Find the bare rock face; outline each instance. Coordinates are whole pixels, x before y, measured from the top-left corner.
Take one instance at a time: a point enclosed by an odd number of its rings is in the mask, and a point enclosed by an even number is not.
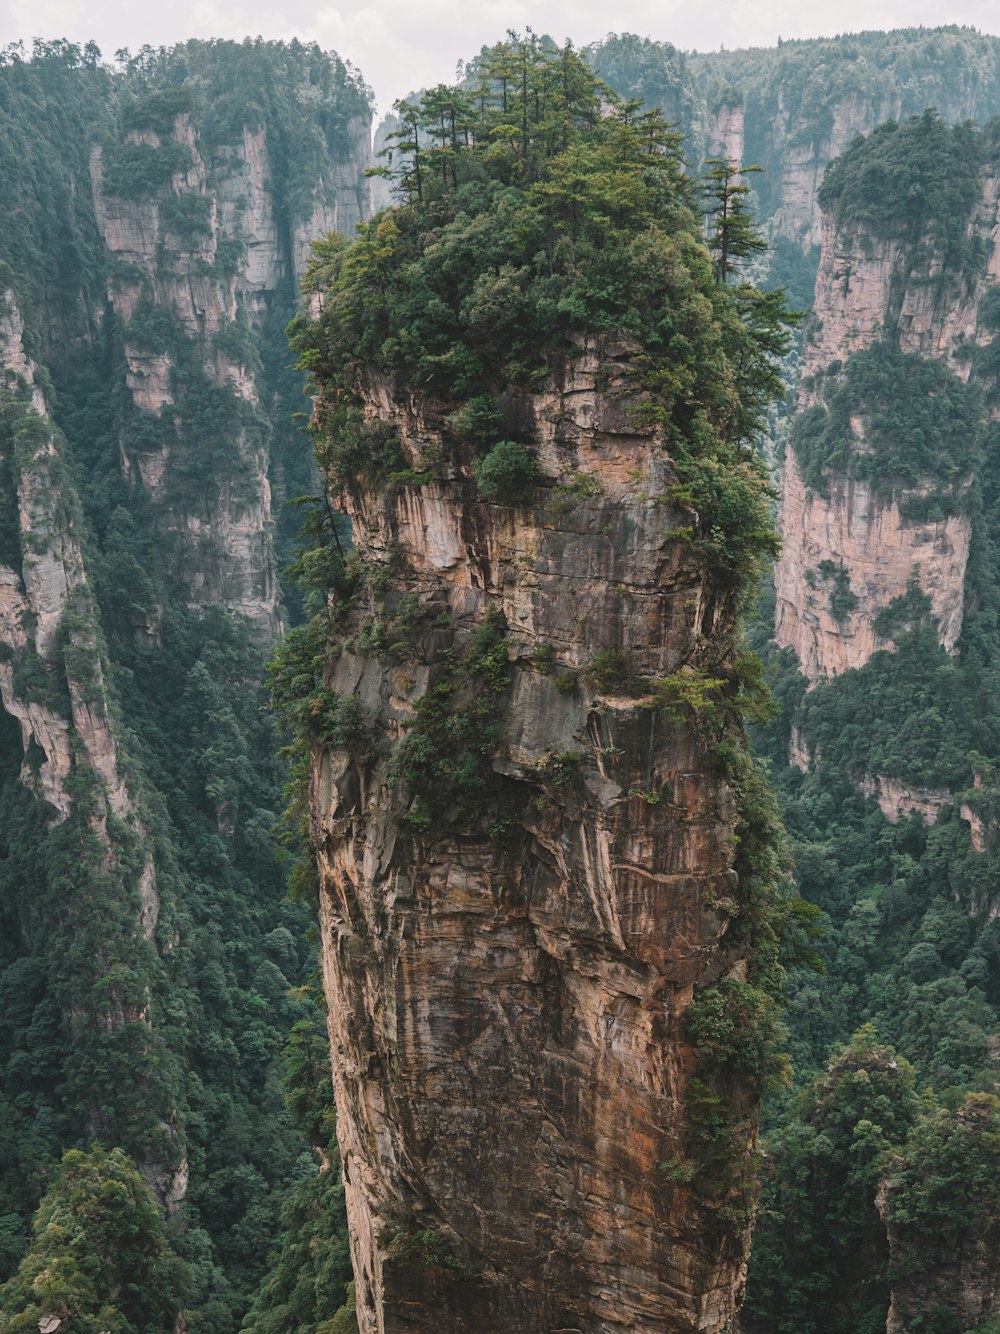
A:
[[[429,405],[369,383],[369,413],[398,426],[407,463],[417,471],[436,459],[437,481],[353,487],[346,499],[366,591],[345,608],[328,675],[333,691],[358,702],[366,738],[314,751],[310,798],[321,882],[323,958],[360,1327],[364,1334],[470,1330],[721,1331],[734,1316],[744,1279],[747,1231],[694,1199],[684,1137],[699,1060],[684,1023],[697,987],[745,975],[746,953],[729,930],[740,892],[734,867],[734,796],[699,731],[588,668],[600,650],[619,650],[637,677],[660,678],[725,660],[732,615],[714,604],[699,556],[676,535],[691,518],[667,499],[673,468],[656,435],[628,416],[627,350],[587,343],[562,376],[506,402],[506,415],[533,439],[550,485],[519,507],[475,500],[467,454]],[[478,773],[434,791],[422,765],[443,707],[454,746],[483,759]],[[756,1141],[756,1089],[751,1078],[734,1091],[732,1132],[743,1153]],[[477,728],[493,726],[488,743],[477,752]],[[476,656],[492,644],[489,672]]]
[[[900,498],[880,495],[865,481],[839,476],[829,478],[827,497],[806,488],[794,452],[789,449],[783,466],[781,520],[783,551],[775,569],[776,603],[775,641],[795,650],[802,672],[811,682],[863,666],[875,651],[892,647],[892,640],[878,633],[873,622],[879,611],[906,594],[914,579],[930,599],[941,642],[950,652],[956,645],[962,626],[965,573],[972,527],[968,515],[951,515],[937,522],[914,523],[903,517]],[[840,615],[831,603],[833,587],[822,571],[832,565],[844,572],[856,605]]]
[[[742,104],[723,105],[713,116],[709,127],[708,146],[708,156],[728,159],[737,163],[744,162],[745,136],[745,110]]]
[[[274,566],[267,413],[246,339],[259,335],[276,292],[302,278],[311,240],[335,228],[349,231],[369,207],[362,169],[368,161],[367,126],[357,117],[347,128],[348,153],[341,159],[332,154],[305,216],[279,216],[273,190],[274,166],[265,130],[244,127],[238,141],[205,150],[188,113],[180,113],[168,135],[149,129],[129,131],[124,147],[144,146],[155,152],[181,150],[188,163],[153,193],[121,197],[108,187],[104,149],[94,147],[91,162],[96,218],[109,255],[109,298],[125,330],[126,383],[137,417],[122,439],[122,468],[157,506],[165,532],[179,537],[183,550],[197,554],[180,568],[192,606],[227,605],[271,636],[278,628],[277,584]],[[194,378],[205,380],[221,405],[231,400],[232,457],[218,459],[218,416],[193,421],[185,396]],[[149,310],[165,316],[174,333],[150,335]]]

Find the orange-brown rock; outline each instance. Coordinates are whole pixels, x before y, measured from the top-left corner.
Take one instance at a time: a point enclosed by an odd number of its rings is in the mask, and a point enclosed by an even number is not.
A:
[[[506,402],[507,417],[533,440],[549,483],[521,506],[476,501],[461,447],[446,443],[433,407],[369,383],[369,411],[398,426],[410,467],[452,455],[427,485],[354,486],[346,496],[357,552],[376,571],[389,609],[408,596],[419,611],[405,652],[364,649],[365,607],[346,610],[328,674],[335,692],[358,699],[377,746],[367,760],[328,746],[313,755],[310,806],[320,874],[324,977],[329,1005],[338,1123],[362,1334],[429,1334],[433,1331],[722,1331],[734,1316],[743,1283],[747,1235],[714,1217],[669,1166],[685,1160],[685,1119],[698,1059],[684,1028],[695,988],[744,973],[747,958],[728,928],[740,893],[734,868],[734,801],[717,762],[696,729],[621,691],[588,684],[587,664],[600,649],[621,650],[633,672],[651,679],[726,658],[733,613],[714,609],[701,559],[676,533],[691,517],[667,501],[673,469],[655,433],[635,425],[627,410],[627,349],[587,344],[561,377]],[[418,816],[427,793],[412,794],[386,771],[387,755],[489,618],[505,628],[510,687],[486,786],[464,803],[450,795],[430,828]],[[747,1148],[756,1138],[756,1092],[751,1081],[735,1093],[735,1139]]]
[[[775,568],[776,603],[775,637],[778,644],[795,650],[803,674],[813,681],[863,666],[875,651],[891,647],[891,640],[879,635],[873,623],[878,612],[906,593],[913,579],[930,598],[942,645],[953,650],[962,628],[965,571],[969,552],[971,525],[967,515],[951,515],[937,522],[916,523],[902,517],[901,498],[881,496],[866,481],[831,475],[825,497],[805,487],[793,450],[788,450],[783,467],[781,517],[782,555]],[[831,608],[829,583],[816,573],[827,562],[845,570],[856,607],[838,617]]]

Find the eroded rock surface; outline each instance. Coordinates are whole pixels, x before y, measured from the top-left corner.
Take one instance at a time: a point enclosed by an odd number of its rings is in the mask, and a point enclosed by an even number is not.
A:
[[[876,616],[915,582],[929,598],[940,641],[951,652],[961,633],[971,526],[967,505],[939,519],[922,521],[906,516],[907,503],[927,495],[931,484],[884,489],[835,468],[825,470],[826,495],[805,485],[794,449],[788,448],[784,462],[780,522],[784,550],[776,568],[776,641],[796,652],[802,671],[811,682],[862,666],[877,649],[892,647],[891,639],[875,631]],[[988,272],[976,283],[943,272],[941,258],[897,239],[873,237],[856,225],[838,228],[829,215],[823,221],[823,246],[816,291],[815,323],[805,349],[802,386],[797,394],[796,411],[802,413],[823,402],[822,393],[845,360],[893,329],[901,351],[940,361],[963,380],[968,378],[971,362],[968,346],[984,339],[977,311],[1000,260],[993,242]],[[968,228],[994,239],[997,226],[998,183],[989,177]],[[855,602],[845,613],[831,606],[830,590],[820,571],[839,567]],[[851,419],[854,451],[865,451],[867,423],[861,416]],[[967,492],[973,480],[960,480],[956,491]]]
[[[359,598],[345,611],[328,674],[333,691],[359,700],[373,746],[365,758],[331,746],[314,752],[310,802],[320,870],[324,973],[331,1020],[339,1130],[362,1334],[450,1330],[722,1331],[738,1306],[746,1258],[746,1235],[697,1205],[684,1178],[685,1118],[698,1061],[683,1020],[697,987],[745,973],[745,952],[729,930],[737,899],[733,795],[698,731],[607,682],[598,690],[586,670],[599,650],[622,650],[632,671],[648,680],[726,660],[733,613],[714,603],[700,559],[676,534],[691,517],[667,499],[673,468],[654,432],[633,425],[625,382],[627,351],[590,344],[560,379],[506,403],[506,413],[534,442],[550,484],[519,507],[474,500],[467,451],[427,404],[397,397],[385,383],[368,385],[369,412],[398,425],[409,465],[449,458],[432,483],[353,488],[346,498],[357,548],[382,599]],[[508,676],[498,744],[479,790],[408,791],[386,760],[471,650],[484,623],[503,635]],[[368,648],[373,617],[397,617],[408,605],[406,643],[379,652]],[[756,1139],[753,1080],[736,1093],[735,1136],[746,1147]],[[453,707],[473,708],[484,687],[460,668]]]

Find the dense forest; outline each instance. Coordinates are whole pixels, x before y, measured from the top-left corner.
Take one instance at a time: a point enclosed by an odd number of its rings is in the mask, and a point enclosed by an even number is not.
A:
[[[0,66],[2,192],[0,234],[5,312],[17,311],[47,416],[35,415],[21,377],[0,392],[4,562],[16,569],[41,548],[24,530],[25,457],[40,432],[54,444],[55,460],[45,479],[59,494],[86,572],[75,594],[95,665],[83,662],[76,623],[64,624],[50,656],[6,645],[11,700],[36,700],[79,731],[71,704],[86,672],[116,745],[133,814],[104,824],[81,743],[67,783],[69,817],[56,823],[25,777],[42,752],[25,756],[13,716],[3,715],[0,903],[2,1264],[5,1278],[27,1257],[0,1302],[3,1328],[36,1327],[37,1272],[51,1275],[42,1310],[73,1312],[75,1329],[168,1329],[181,1303],[193,1329],[237,1330],[266,1274],[269,1252],[289,1220],[320,1215],[336,1197],[336,1170],[319,1182],[317,1148],[328,1150],[331,1129],[312,1106],[328,1065],[308,904],[286,895],[293,858],[274,838],[286,769],[262,684],[269,639],[225,594],[226,551],[184,530],[184,517],[204,503],[208,523],[219,524],[210,486],[252,487],[263,455],[276,501],[275,563],[287,564],[298,519],[282,501],[314,486],[308,452],[293,420],[302,395],[282,331],[296,308],[290,237],[330,178],[330,163],[356,152],[346,126],[370,114],[366,87],[335,58],[301,45],[207,43],[121,56],[113,70],[94,51],[59,42],[5,53]],[[262,132],[277,165],[267,184],[281,264],[267,290],[233,294],[234,275],[247,273],[250,224],[212,240],[207,221],[226,191],[226,153],[247,132]],[[103,196],[167,220],[149,270],[110,251],[95,211],[89,164],[95,149],[104,153]],[[215,335],[216,347],[253,373],[258,393],[243,400],[213,376],[214,349],[180,316],[178,291],[189,281],[236,316]],[[135,387],[137,356],[171,358],[174,412],[147,410]],[[173,448],[170,490],[135,484],[122,459],[147,456],[166,439]],[[318,1261],[314,1282],[328,1316],[343,1302],[350,1269],[343,1254]],[[89,1246],[125,1272],[138,1304],[108,1303],[119,1281],[92,1268]],[[144,861],[155,865],[155,921],[137,932]],[[199,189],[171,188],[195,151],[214,172]],[[107,298],[133,279],[140,293],[130,319]],[[282,1293],[280,1272],[260,1295],[256,1329]],[[123,1149],[169,1208],[164,1225]],[[310,1279],[302,1269],[294,1277],[298,1308],[309,1302]],[[184,121],[196,127],[191,148],[170,133]],[[107,1198],[108,1225],[88,1220]],[[296,615],[294,590],[280,615]],[[147,1279],[132,1258],[158,1268]]]
[[[1000,39],[945,27],[687,56],[666,43],[615,33],[583,53],[532,37],[484,49],[463,80],[402,101],[380,136],[376,184],[393,211],[370,216],[370,90],[341,59],[306,44],[203,42],[115,57],[59,40],[0,51],[0,967],[0,1331],[164,1332],[346,1334],[358,1328],[336,1131],[309,828],[309,770],[337,755],[399,796],[415,867],[433,835],[499,846],[505,895],[514,895],[512,808],[487,815],[515,681],[528,674],[550,693],[550,718],[593,696],[602,744],[593,770],[566,731],[534,773],[533,821],[579,815],[617,757],[607,715],[621,707],[694,732],[741,803],[732,843],[741,897],[721,897],[729,948],[746,950],[750,971],[702,986],[677,1038],[700,1071],[676,1150],[655,1165],[658,1206],[692,1219],[733,1264],[761,1181],[742,1329],[746,1334],[877,1333],[996,1334],[1000,1308],[990,1277],[1000,1250],[1000,955],[996,903],[1000,730],[997,421],[1000,317],[988,207],[1000,140]],[[424,589],[406,592],[403,531],[362,560],[339,509],[373,488],[385,497],[455,495],[477,518],[546,512],[548,530],[611,532],[600,485],[584,470],[549,475],[566,423],[541,447],[515,409],[570,364],[582,335],[641,352],[642,429],[659,433],[673,473],[658,493],[635,471],[629,488],[661,513],[670,540],[709,572],[700,656],[661,676],[638,667],[635,644],[602,644],[580,661],[549,639],[518,658],[517,627],[488,616],[467,642]],[[794,648],[774,644],[773,512],[783,451],[816,505],[861,488],[913,533],[966,524],[958,639],[947,643],[918,564],[906,589],[871,615],[878,649],[859,667],[810,679]],[[376,1241],[406,1280],[453,1311],[483,1286],[483,1264],[423,1212],[393,1217]],[[881,246],[894,267],[883,323],[822,362],[817,318],[787,323],[788,307],[809,311],[832,236],[831,292]],[[360,685],[334,688],[336,665],[354,655],[402,682],[439,672],[388,754]],[[830,623],[848,633],[871,595],[838,552],[799,573]],[[421,420],[422,445],[373,416],[365,376],[437,406]],[[628,833],[679,809],[651,780],[632,780]],[[761,1153],[751,1162],[743,1103],[766,1086]],[[770,683],[727,619],[760,597],[750,637]],[[319,396],[314,451],[301,428],[307,375]],[[785,882],[786,841],[766,787],[777,793],[800,901]],[[749,720],[760,768],[741,752],[739,714]],[[944,346],[952,308],[973,311],[960,336]],[[932,311],[924,344],[912,332],[924,307]]]

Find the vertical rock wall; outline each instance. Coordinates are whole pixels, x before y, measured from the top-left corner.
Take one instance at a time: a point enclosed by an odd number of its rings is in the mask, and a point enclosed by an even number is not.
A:
[[[141,975],[141,959],[154,948],[160,904],[152,841],[136,794],[128,780],[107,690],[97,611],[81,543],[82,509],[63,454],[63,440],[49,419],[36,368],[23,347],[23,324],[13,292],[0,292],[0,460],[14,493],[6,497],[8,523],[13,516],[17,528],[5,533],[4,561],[0,565],[0,703],[19,726],[24,757],[20,779],[50,810],[50,827],[69,819],[81,792],[81,777],[88,794],[88,825],[96,840],[96,860],[79,872],[118,881],[135,914],[125,927],[135,975]],[[95,1022],[105,1031],[127,1041],[123,1029],[150,1027],[149,989],[112,981],[101,1013],[89,1016],[86,1004],[70,1022]],[[183,1199],[187,1180],[187,1159],[170,1150],[165,1158],[147,1146],[138,1164],[163,1201],[173,1207]],[[92,1133],[100,1134],[103,1111],[95,1101],[89,1112]],[[169,1117],[172,1109],[158,1106],[155,1114]],[[65,905],[70,922],[79,905]]]
[[[328,672],[335,693],[358,700],[368,741],[313,753],[311,813],[319,860],[324,972],[332,1029],[337,1109],[362,1334],[478,1330],[724,1330],[737,1308],[745,1267],[746,1231],[695,1199],[687,1164],[686,1119],[699,1062],[684,1022],[697,987],[745,975],[746,955],[730,925],[743,909],[734,866],[734,797],[699,729],[665,714],[648,694],[649,680],[706,667],[725,671],[732,620],[709,596],[704,565],[676,533],[691,517],[667,500],[674,470],[655,434],[632,424],[625,349],[588,344],[562,377],[506,404],[507,417],[533,440],[551,486],[520,507],[475,501],[467,452],[430,405],[369,384],[369,412],[398,427],[410,467],[436,466],[437,481],[353,489],[347,498],[365,592],[343,610]],[[496,687],[475,674],[474,654],[485,625],[505,645],[499,740],[480,787],[437,792],[409,788],[389,758],[443,697],[466,718]],[[757,1087],[751,1077],[733,1092],[733,1136],[742,1153],[755,1143]],[[598,650],[621,650],[643,688],[595,684],[587,668]]]
[[[877,649],[891,647],[892,640],[878,634],[873,624],[878,614],[916,582],[929,597],[941,644],[953,651],[961,632],[972,521],[967,506],[938,520],[919,521],[906,516],[907,503],[928,494],[930,485],[896,486],[890,494],[838,467],[825,470],[826,495],[806,486],[793,448],[789,447],[784,461],[780,521],[784,549],[776,568],[776,641],[794,650],[803,673],[813,682],[863,665]],[[838,228],[831,217],[824,218],[822,254],[816,288],[815,322],[805,346],[802,383],[797,393],[795,411],[801,414],[819,405],[848,357],[886,336],[895,338],[901,351],[940,361],[964,381],[972,363],[970,348],[987,337],[979,328],[978,311],[983,295],[996,282],[998,183],[989,177],[970,228],[988,238],[990,257],[985,273],[975,281],[942,270],[941,258],[910,242],[873,237],[857,226]],[[831,609],[829,583],[816,573],[833,565],[843,570],[856,603],[840,616]],[[851,417],[852,451],[865,450],[867,423],[861,415]],[[958,493],[969,491],[971,476],[958,483]]]
[[[278,627],[277,589],[272,540],[269,402],[262,398],[255,346],[277,291],[299,283],[312,240],[335,228],[349,231],[368,209],[363,171],[369,160],[367,123],[356,119],[348,127],[350,151],[340,163],[331,158],[324,175],[313,183],[309,216],[298,216],[274,195],[272,150],[264,130],[244,127],[238,141],[205,149],[189,114],[178,114],[170,134],[132,129],[112,151],[144,145],[154,152],[180,149],[190,162],[153,194],[121,198],[107,188],[103,150],[96,146],[91,159],[96,216],[109,256],[109,299],[124,328],[127,388],[138,419],[122,440],[122,465],[160,513],[165,532],[180,539],[179,576],[188,582],[192,606],[225,605],[254,622],[264,635]],[[216,454],[218,426],[191,426],[185,415],[185,393],[191,393],[192,373],[231,401],[231,415],[237,420],[231,454],[223,463]],[[151,342],[143,314],[153,308],[176,325],[176,341]],[[187,229],[176,220],[196,208],[201,224]]]

